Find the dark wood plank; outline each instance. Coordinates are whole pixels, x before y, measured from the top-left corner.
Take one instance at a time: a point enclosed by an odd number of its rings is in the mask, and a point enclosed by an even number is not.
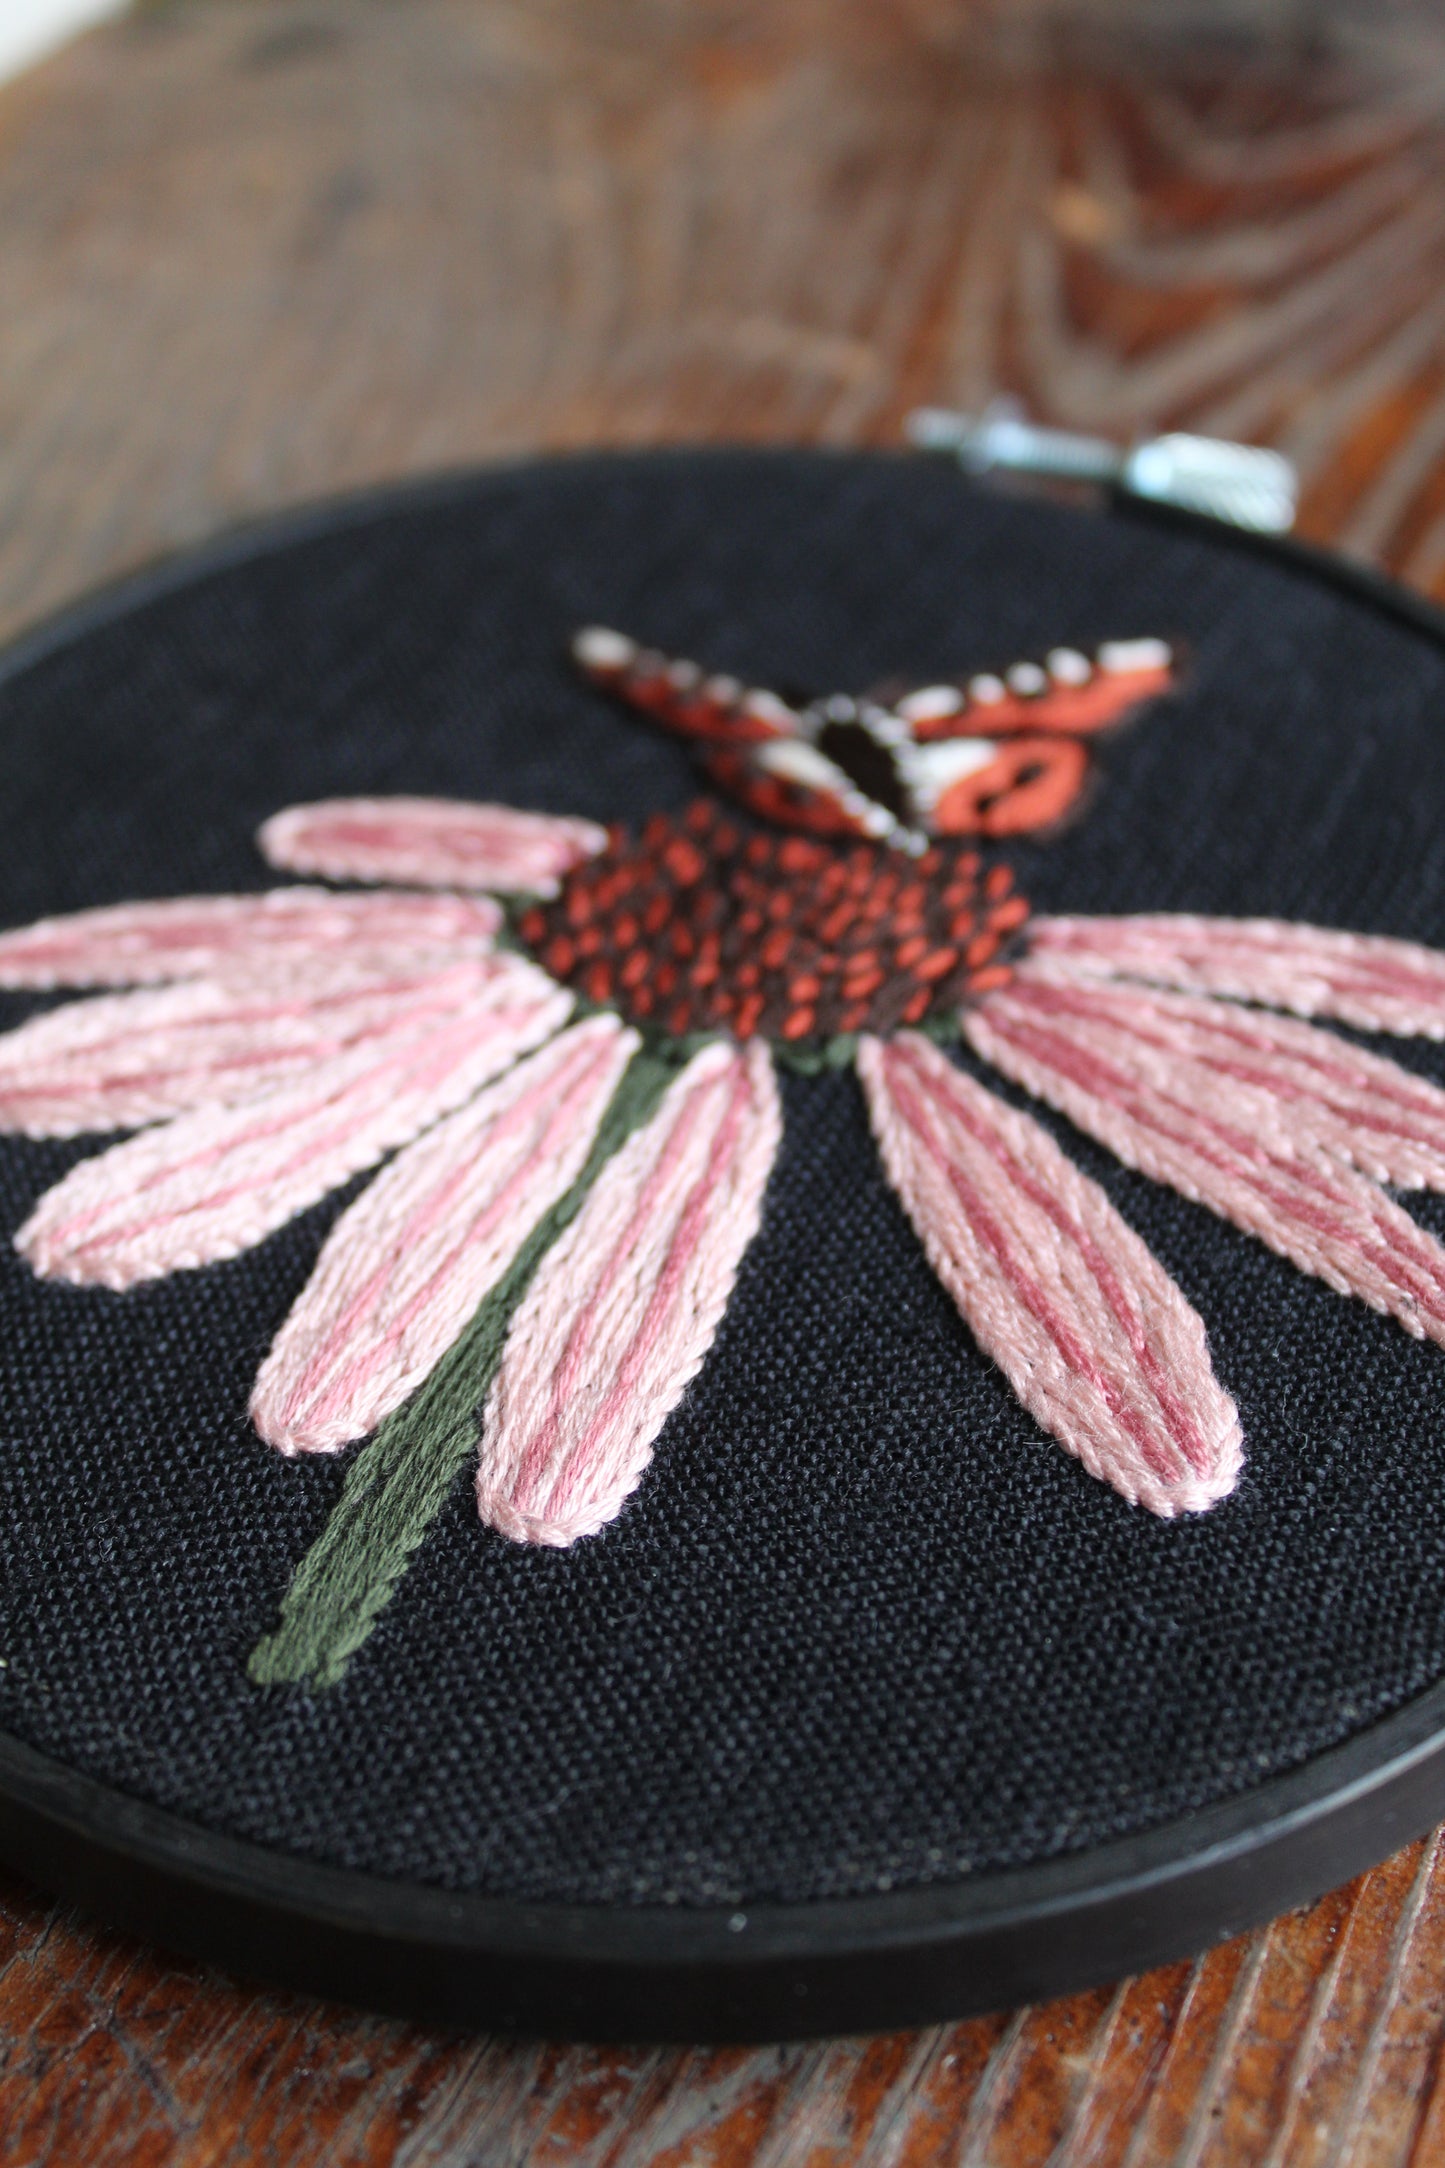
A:
[[[9,631],[101,578],[244,517],[332,489],[531,447],[704,436],[890,442],[915,401],[977,402],[1007,387],[1053,418],[1115,432],[1183,422],[1279,442],[1306,473],[1305,528],[1445,594],[1445,52],[1424,13],[1265,4],[1223,12],[1255,42],[1181,35],[1191,9],[1106,0],[1070,9],[888,0],[170,0],[86,40],[0,96],[0,627]],[[1245,2163],[1393,2168],[1445,2160],[1445,1862],[1431,1842],[1253,1937],[1116,1988],[932,2032],[764,2051],[621,2051],[451,2038],[234,1983],[91,1929],[11,1883],[0,1888],[0,2122],[6,2162],[457,2164],[945,2164],[1126,2168]]]

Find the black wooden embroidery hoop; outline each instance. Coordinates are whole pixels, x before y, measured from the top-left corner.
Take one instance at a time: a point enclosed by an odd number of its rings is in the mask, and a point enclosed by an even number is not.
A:
[[[1057,1996],[1196,1952],[1337,1886],[1429,1828],[1445,1813],[1445,1687],[1300,1772],[1136,1841],[968,1885],[747,1911],[516,1906],[309,1865],[207,1832],[82,1777],[8,1739],[0,1739],[0,1852],[9,1864],[117,1926],[181,1951],[289,1987],[436,2023],[601,2041],[762,2041],[899,2029]]]
[[[759,2040],[900,2027],[1055,1995],[1189,1953],[1317,1894],[1367,1867],[1445,1815],[1445,1683],[1294,1771],[1145,1834],[1027,1868],[889,1894],[723,1908],[648,1905],[572,1906],[501,1901],[309,1863],[183,1821],[0,1734],[0,1853],[10,1865],[115,1924],[191,1954],[290,1986],[429,2020],[595,2039]],[[469,486],[446,482],[389,490],[275,521],[118,587],[68,612],[9,651],[0,681],[157,595],[272,548]],[[1445,615],[1384,580],[1301,544],[1235,536],[1183,513],[1134,507],[1128,515],[1295,567],[1445,646]]]

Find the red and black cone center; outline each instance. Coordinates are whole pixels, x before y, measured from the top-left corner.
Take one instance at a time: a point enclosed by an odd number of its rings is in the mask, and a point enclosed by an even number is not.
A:
[[[717,1029],[742,1039],[760,1035],[797,1047],[859,1032],[879,1033],[946,1015],[1011,975],[1003,956],[1030,914],[1006,865],[983,866],[974,850],[942,844],[915,858],[888,847],[746,832],[712,801],[699,799],[682,816],[652,816],[636,838],[614,828],[607,848],[570,871],[556,898],[524,911],[519,934],[553,978],[645,1029],[680,1037]]]

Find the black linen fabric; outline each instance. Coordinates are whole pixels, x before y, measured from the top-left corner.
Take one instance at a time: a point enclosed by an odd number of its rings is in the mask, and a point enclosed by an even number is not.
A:
[[[763,1222],[714,1348],[620,1521],[566,1553],[519,1549],[480,1526],[465,1478],[342,1684],[322,1693],[252,1687],[244,1665],[341,1489],[344,1460],[284,1461],[254,1438],[244,1415],[252,1376],[342,1201],[332,1198],[239,1260],[118,1295],[39,1284],[7,1241],[45,1187],[100,1140],[60,1146],[0,1138],[0,1730],[210,1829],[376,1875],[535,1901],[715,1905],[901,1889],[1075,1853],[1238,1794],[1348,1738],[1445,1675],[1445,1357],[1042,1116],[1196,1303],[1247,1430],[1239,1492],[1205,1517],[1167,1525],[1125,1505],[1040,1432],[962,1326],[882,1177],[853,1077],[786,1078],[786,1135]],[[104,902],[271,885],[253,830],[284,804],[343,793],[432,793],[631,821],[697,792],[687,751],[577,682],[565,654],[573,627],[600,620],[749,679],[824,692],[991,669],[1061,644],[1158,633],[1187,644],[1185,688],[1104,748],[1089,810],[1063,837],[1009,854],[1037,909],[1270,914],[1445,944],[1445,653],[1432,639],[1297,568],[1193,531],[970,492],[952,471],[910,458],[729,453],[605,459],[514,470],[313,518],[87,613],[0,681],[7,848],[0,860],[0,925]],[[1398,1060],[1445,1082],[1439,1047],[1379,1041]],[[1440,1201],[1409,1206],[1445,1234]]]

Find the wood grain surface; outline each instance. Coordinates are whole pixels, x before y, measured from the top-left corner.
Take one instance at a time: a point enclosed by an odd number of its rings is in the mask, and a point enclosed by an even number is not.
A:
[[[1121,434],[1175,422],[1278,443],[1305,473],[1305,530],[1445,593],[1445,36],[1430,9],[1110,1],[970,6],[959,0],[168,0],[94,35],[0,93],[0,630],[13,630],[100,579],[247,516],[368,481],[531,448],[696,437],[891,443],[909,406],[1016,390],[1044,415]],[[8,2164],[505,2163],[709,2164],[1168,2168],[1445,2163],[1445,1855],[1432,1839],[1322,1902],[1200,1959],[1067,2001],[924,2033],[763,2051],[613,2051],[452,2038],[235,1984],[96,1931],[13,1884],[0,1885],[0,2160]]]

